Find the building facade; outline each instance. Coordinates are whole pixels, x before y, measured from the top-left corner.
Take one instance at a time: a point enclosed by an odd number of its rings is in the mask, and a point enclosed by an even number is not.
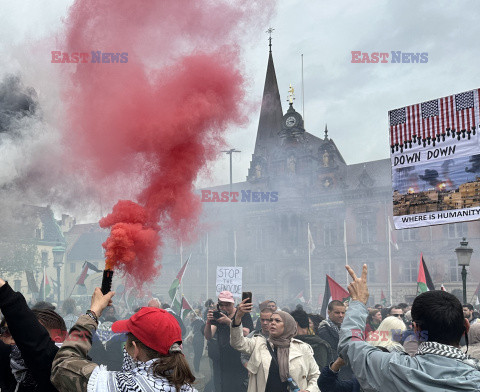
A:
[[[416,294],[417,279],[420,256],[423,255],[435,284],[439,287],[443,283],[448,291],[461,292],[461,276],[454,251],[462,237],[466,237],[474,251],[468,273],[467,286],[468,298],[472,297],[480,277],[479,222],[461,223],[413,229],[395,230],[398,251],[390,245],[388,220],[392,221],[393,203],[390,158],[350,165],[345,161],[326,126],[321,138],[305,130],[302,117],[295,109],[291,99],[287,112],[283,114],[271,50],[269,56],[256,142],[249,169],[244,182],[200,190],[204,208],[199,234],[199,241],[189,248],[184,247],[184,260],[191,252],[192,258],[184,278],[184,293],[190,301],[215,296],[215,271],[217,266],[234,265],[243,266],[243,289],[253,292],[258,301],[272,297],[285,305],[301,294],[307,299],[312,298],[312,305],[321,304],[326,273],[346,287],[347,281],[345,267],[346,261],[359,271],[363,263],[368,265],[371,303],[380,302],[382,292],[389,299],[389,272],[391,268],[393,303],[412,302]],[[165,252],[162,261],[162,274],[156,289],[162,296],[178,271],[180,255],[178,250]],[[455,196],[423,193],[411,196],[408,205],[409,210],[419,211],[439,202],[451,203]],[[468,187],[477,186],[475,182],[458,191],[463,204],[468,201]],[[309,263],[308,226],[312,236],[314,247]]]

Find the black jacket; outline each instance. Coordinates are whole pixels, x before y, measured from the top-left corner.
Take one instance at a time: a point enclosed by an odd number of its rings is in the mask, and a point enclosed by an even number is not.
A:
[[[11,371],[10,364],[10,358],[11,346],[4,343],[0,340],[0,390],[3,392],[9,392],[14,391],[16,386],[16,382],[14,377]]]
[[[37,391],[45,392],[57,391],[50,381],[51,370],[53,360],[58,350],[58,348],[51,339],[49,333],[39,322],[35,315],[28,306],[22,294],[18,292],[14,292],[7,282],[0,290],[0,309],[5,317],[10,332],[21,353],[27,367],[39,385]]]
[[[332,355],[329,362],[335,361],[338,357],[338,351],[339,335],[337,331],[333,328],[326,322],[322,322],[321,326],[319,328],[317,335],[328,343],[332,349],[331,351]],[[341,368],[338,375],[339,380],[350,380],[354,375],[352,370],[350,366],[346,365]]]

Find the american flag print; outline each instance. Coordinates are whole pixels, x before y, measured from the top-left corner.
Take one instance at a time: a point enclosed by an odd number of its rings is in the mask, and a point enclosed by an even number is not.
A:
[[[389,111],[390,144],[392,153],[405,150],[413,147],[417,144],[425,146],[444,142],[448,137],[453,138],[470,140],[472,135],[475,135],[480,124],[479,104],[480,100],[480,89],[473,90]]]

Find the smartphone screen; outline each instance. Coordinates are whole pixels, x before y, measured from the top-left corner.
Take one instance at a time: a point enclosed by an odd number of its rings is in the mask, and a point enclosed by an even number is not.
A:
[[[248,299],[247,303],[251,303],[252,301],[252,292],[242,292],[242,301],[246,299],[247,297]]]

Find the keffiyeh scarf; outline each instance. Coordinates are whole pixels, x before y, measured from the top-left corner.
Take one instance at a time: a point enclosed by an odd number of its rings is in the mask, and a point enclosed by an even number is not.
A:
[[[87,392],[176,392],[175,386],[171,385],[167,379],[163,377],[158,377],[153,374],[152,370],[152,366],[156,359],[145,362],[136,361],[128,354],[124,347],[124,359],[121,372],[108,371],[104,365],[95,368],[88,382]],[[196,390],[188,385],[184,385],[178,392],[196,392]]]
[[[459,349],[452,346],[443,344],[436,342],[422,342],[419,347],[416,354],[417,355],[433,354],[459,360],[464,363],[475,368],[475,369],[480,370],[480,365],[479,361],[475,359],[470,357],[464,353]]]
[[[10,364],[12,372],[18,385],[18,384],[30,391],[36,391],[38,386],[36,382],[31,373],[25,365],[24,361],[21,355],[19,348],[15,345],[13,345],[10,355]]]
[[[329,319],[327,319],[327,321],[331,328],[338,334],[340,333],[340,330],[338,326]]]

